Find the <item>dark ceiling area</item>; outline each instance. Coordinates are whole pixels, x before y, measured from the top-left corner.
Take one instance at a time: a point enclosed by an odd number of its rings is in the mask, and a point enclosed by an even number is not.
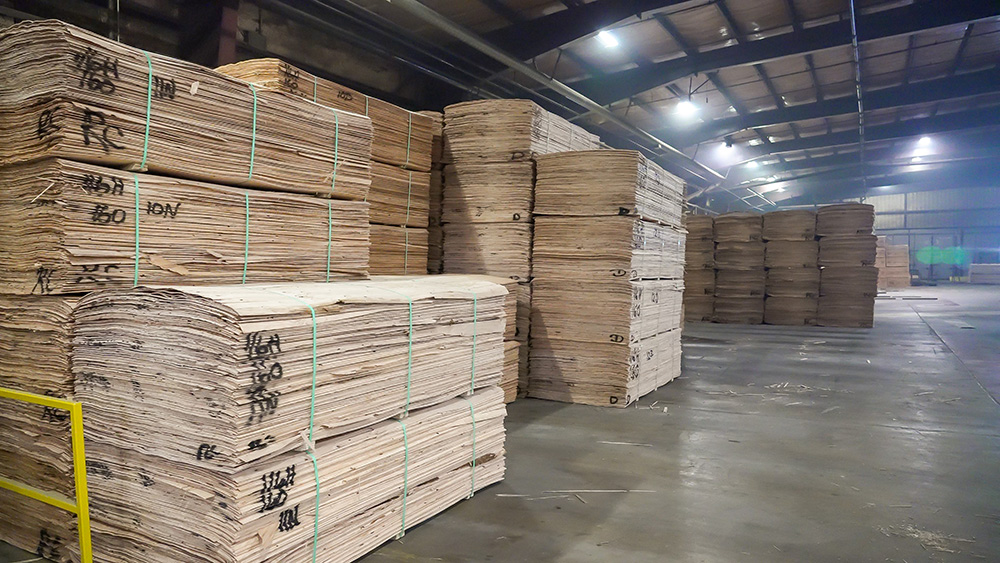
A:
[[[203,62],[205,38],[225,27],[209,6],[243,9],[249,4],[328,33],[404,67],[427,84],[416,93],[372,92],[417,109],[440,109],[445,104],[478,97],[529,98],[600,135],[611,146],[641,150],[688,181],[691,206],[724,210],[815,204],[891,191],[920,191],[942,186],[977,187],[1000,170],[996,136],[1000,123],[1000,3],[995,0],[767,0],[343,0],[262,0],[238,2],[72,2],[0,0],[3,12],[66,19],[67,4],[77,5],[75,19],[91,18],[89,28],[117,25],[126,42],[130,29],[146,29],[145,45],[162,41],[165,53]],[[184,34],[180,21],[205,21],[197,32]]]

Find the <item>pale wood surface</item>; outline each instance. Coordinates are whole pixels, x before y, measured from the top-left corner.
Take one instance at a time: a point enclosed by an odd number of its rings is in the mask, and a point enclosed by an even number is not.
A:
[[[850,203],[822,207],[816,213],[816,235],[820,237],[851,235],[871,235],[874,227],[874,206],[867,204]]]
[[[442,203],[441,222],[445,224],[452,223],[490,223],[511,222],[530,223],[535,179],[535,165],[531,160],[522,162],[451,165],[444,167],[444,182],[445,188]]]
[[[828,267],[849,267],[874,266],[876,258],[876,236],[868,234],[869,235],[843,235],[822,237],[819,242],[818,261],[819,266]]]
[[[770,268],[817,268],[819,245],[815,240],[771,240],[766,242],[765,257],[765,267]]]
[[[387,226],[371,224],[370,264],[369,270],[372,275],[398,275],[421,274],[426,273],[428,268],[428,229],[423,229]]]
[[[370,219],[372,223],[395,226],[406,226],[416,228],[425,228],[429,225],[431,173],[414,171],[379,163],[372,162],[372,185],[366,200],[370,206]]]
[[[762,240],[762,218],[760,214],[744,212],[734,212],[720,215],[714,218],[715,242],[758,242]]]
[[[522,281],[531,280],[531,249],[532,227],[531,223],[455,223],[443,225],[444,244],[443,273],[472,273],[506,277]]]
[[[809,210],[785,210],[771,212],[763,214],[762,236],[765,241],[783,240],[788,241],[813,241],[816,234],[816,213]]]
[[[814,325],[817,321],[817,312],[818,302],[816,297],[809,298],[797,297],[769,297],[765,300],[764,320],[765,324],[798,326],[805,325]]]

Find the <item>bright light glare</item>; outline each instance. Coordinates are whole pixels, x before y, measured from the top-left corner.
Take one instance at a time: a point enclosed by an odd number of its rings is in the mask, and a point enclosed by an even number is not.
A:
[[[776,191],[780,193],[781,193],[785,192],[785,188],[778,188]]]
[[[913,163],[918,163],[922,162],[923,158],[919,156],[912,158],[911,161]]]
[[[678,114],[685,116],[689,116],[695,114],[698,110],[697,106],[689,100],[683,100],[676,106],[676,110]]]
[[[730,153],[734,151],[736,147],[734,145],[723,142],[719,147],[719,151],[725,153]]]
[[[754,161],[751,161],[747,163],[747,167],[751,169],[757,169],[759,166],[758,162]]]
[[[926,136],[919,138],[918,144],[919,146],[923,146],[925,147],[931,145],[932,141],[931,137]]]
[[[600,31],[597,36],[598,41],[606,48],[614,48],[619,46],[619,42],[615,36],[611,33],[607,31]]]

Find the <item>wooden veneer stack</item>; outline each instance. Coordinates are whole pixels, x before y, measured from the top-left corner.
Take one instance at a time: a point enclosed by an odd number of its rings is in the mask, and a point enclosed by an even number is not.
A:
[[[680,318],[683,288],[684,233],[679,223],[684,184],[634,151],[607,150],[563,153],[539,156],[535,200],[535,236],[533,254],[533,285],[529,384],[528,393],[531,397],[596,405],[623,407],[680,375]]]
[[[762,240],[762,215],[750,213],[727,213],[714,218],[716,279],[713,321],[723,323],[758,324],[763,323],[766,272],[764,266],[765,246]]]
[[[909,287],[911,283],[909,245],[888,245],[884,236],[877,237],[876,260],[875,265],[878,269],[878,289],[883,290]]]
[[[0,34],[0,166],[4,189],[0,196],[0,277],[0,385],[73,399],[69,367],[70,311],[84,292],[143,283],[233,283],[290,279],[319,280],[366,277],[368,265],[368,205],[362,202],[370,186],[371,123],[368,118],[315,105],[284,93],[266,91],[196,65],[131,48],[57,21],[19,23]],[[72,498],[67,413],[6,401],[0,412],[0,474]],[[75,520],[61,510],[0,490],[0,538],[58,561],[67,560],[76,541]]]
[[[371,204],[371,223],[396,229],[381,229],[371,242],[371,265],[373,273],[392,274],[419,274],[427,270],[429,212],[435,120],[432,116],[410,111],[309,73],[277,59],[267,58],[249,60],[220,67],[219,71],[255,85],[259,88],[287,92],[325,106],[370,117],[373,131],[371,158],[371,188],[366,200]]]
[[[509,278],[519,282],[518,303],[519,380],[527,382],[528,362],[529,315],[531,300],[532,215],[535,183],[535,157],[562,151],[599,149],[599,138],[526,100],[480,100],[452,105],[445,108],[443,138],[443,192],[440,220],[443,237],[442,272],[447,273],[473,273]]]
[[[816,214],[811,210],[788,210],[763,214],[763,236],[765,243],[765,266],[767,270],[764,322],[768,324],[791,325],[814,325],[816,320],[820,276],[817,265],[818,245],[815,238]]]
[[[711,321],[713,316],[715,295],[715,256],[714,223],[713,217],[705,215],[689,215],[684,217],[684,224],[687,231],[685,248],[684,291],[684,313],[686,321]]]
[[[818,263],[821,268],[820,295],[818,306],[818,323],[823,326],[868,327],[873,326],[874,302],[877,292],[878,271],[875,266],[877,238],[872,234],[874,222],[874,209],[872,205],[852,203],[822,207],[817,211],[816,234],[819,239]]]
[[[88,405],[86,432],[89,462],[95,550],[103,562],[212,560],[236,563],[309,560],[315,548],[320,561],[348,562],[504,476],[503,394],[498,387],[504,360],[504,288],[473,277],[423,277],[323,284],[141,288],[95,292],[84,298],[76,311],[73,360],[77,396]]]
[[[446,163],[444,159],[443,134],[443,124],[444,116],[442,112],[424,111],[419,113],[432,118],[432,167],[430,175],[430,180],[428,242],[428,259],[427,270],[429,274],[442,274],[443,242],[444,237],[442,226],[443,198],[444,188],[444,167]]]

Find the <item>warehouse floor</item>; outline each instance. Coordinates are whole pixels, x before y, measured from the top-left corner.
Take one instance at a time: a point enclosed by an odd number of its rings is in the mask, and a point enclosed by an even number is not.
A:
[[[1000,326],[1000,287],[945,286],[909,289],[877,302],[875,330],[689,324],[686,328],[684,376],[624,411],[522,399],[510,406],[508,478],[366,557],[365,563],[389,561],[503,562],[648,562],[907,561],[1000,561]],[[0,563],[38,559],[6,553],[0,545]]]

